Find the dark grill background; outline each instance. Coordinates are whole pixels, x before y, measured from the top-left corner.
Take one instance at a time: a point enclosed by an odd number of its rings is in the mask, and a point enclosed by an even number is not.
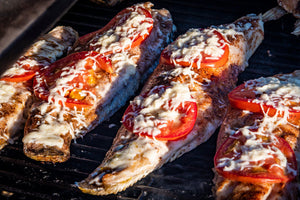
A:
[[[173,162],[165,165],[137,183],[125,191],[115,195],[99,197],[83,194],[73,186],[74,182],[82,180],[100,164],[112,142],[113,138],[119,127],[121,118],[125,108],[121,108],[110,120],[103,123],[82,139],[78,139],[71,147],[71,159],[65,163],[59,164],[43,164],[29,159],[23,155],[21,139],[12,145],[8,145],[5,149],[0,152],[0,199],[70,199],[74,200],[85,199],[122,199],[126,200],[141,199],[214,199],[211,190],[213,186],[212,179],[213,156],[215,151],[216,134],[207,142]],[[275,0],[242,0],[238,1],[232,0],[154,0],[155,8],[167,8],[171,13],[178,30],[176,36],[185,32],[190,28],[206,27],[231,22],[240,17],[249,13],[262,13],[277,5]],[[281,73],[288,73],[300,68],[300,39],[290,34],[293,29],[293,24],[295,20],[290,14],[277,21],[270,22],[265,25],[265,40],[250,60],[248,69],[240,75],[240,83],[249,79]],[[126,1],[116,7],[110,8],[101,6],[86,0],[79,0],[57,24],[72,26],[82,35],[102,27],[120,10],[139,1]]]

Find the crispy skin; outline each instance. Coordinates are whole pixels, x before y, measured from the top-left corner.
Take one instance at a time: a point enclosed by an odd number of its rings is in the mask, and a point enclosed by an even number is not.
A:
[[[157,10],[151,9],[152,5],[150,2],[142,4],[151,12],[154,20],[154,25],[151,33],[147,39],[139,46],[124,52],[132,59],[134,64],[122,64],[123,60],[112,63],[114,72],[119,71],[111,75],[105,72],[99,72],[96,87],[99,92],[106,90],[108,91],[103,96],[98,95],[95,105],[91,107],[77,110],[45,102],[38,102],[33,106],[25,127],[25,136],[23,140],[24,144],[24,151],[27,156],[38,161],[59,162],[64,162],[70,157],[70,144],[72,140],[85,134],[91,130],[96,126],[114,114],[119,109],[123,106],[139,87],[139,83],[149,75],[153,71],[154,65],[160,54],[160,50],[170,41],[173,29],[173,24],[170,13],[164,9]],[[122,70],[117,69],[121,65]]]
[[[157,85],[170,85],[172,81],[188,84],[190,91],[197,104],[198,112],[196,122],[192,131],[186,137],[176,141],[159,141],[137,135],[129,131],[123,125],[119,130],[110,149],[107,153],[101,165],[84,180],[76,184],[83,192],[98,195],[106,195],[119,192],[130,186],[167,162],[172,161],[185,153],[192,150],[200,144],[208,140],[221,123],[227,111],[228,104],[227,95],[235,86],[238,74],[246,67],[248,58],[250,57],[261,42],[263,38],[263,29],[260,17],[254,16],[248,16],[240,19],[233,24],[221,27],[227,30],[232,28],[241,32],[232,36],[228,35],[226,36],[229,43],[229,57],[227,62],[224,66],[217,68],[209,68],[191,69],[196,75],[192,78],[181,73],[173,75],[174,66],[159,64],[143,88],[141,93],[145,92]],[[248,30],[242,30],[245,25],[250,23],[252,28]]]
[[[218,199],[231,199],[235,200],[244,199],[255,199],[259,200],[264,199],[297,199],[299,194],[297,183],[296,181],[292,181],[285,184],[281,183],[273,184],[256,184],[244,183],[230,180],[220,176],[216,172],[215,177],[216,188],[215,192]],[[217,150],[232,132],[236,131],[240,128],[253,125],[255,121],[263,119],[265,115],[257,113],[245,112],[242,110],[231,107],[220,129],[217,142]],[[274,128],[273,133],[280,137],[284,138],[295,151],[299,151],[300,145],[300,128],[300,120],[290,120],[288,124],[280,124]]]
[[[1,120],[0,125],[0,150],[9,143],[13,142],[14,139],[20,135],[17,135],[18,131],[22,129],[24,125],[28,110],[31,105],[33,101],[33,98],[31,82],[18,82],[20,83],[0,81],[1,88],[6,87],[11,88],[7,90],[2,89],[0,94],[1,98],[13,92],[12,96],[6,101],[2,101],[0,104],[0,116]],[[67,52],[73,45],[78,37],[78,33],[71,28],[67,27],[59,26],[40,38],[25,52],[24,56],[42,64],[48,64],[55,61],[58,57],[62,56],[62,54]],[[17,73],[17,71],[11,71],[15,68],[13,66],[4,73],[4,75]],[[39,45],[44,41],[44,47]]]

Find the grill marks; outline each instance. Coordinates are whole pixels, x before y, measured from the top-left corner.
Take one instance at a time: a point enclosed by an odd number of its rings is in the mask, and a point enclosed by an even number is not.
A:
[[[35,104],[35,113],[30,115],[30,120],[25,127],[25,134],[23,139],[24,147],[24,151],[27,156],[40,161],[53,162],[61,162],[66,161],[69,157],[70,152],[69,148],[71,139],[74,139],[83,135],[108,118],[123,105],[125,104],[127,99],[136,91],[138,84],[142,81],[140,77],[152,70],[152,65],[159,56],[160,51],[169,40],[172,30],[172,20],[168,11],[163,9],[159,10],[151,10],[152,3],[147,3],[143,4],[138,4],[122,11],[104,28],[81,37],[79,40],[79,45],[75,47],[75,51],[79,47],[84,46],[85,41],[93,41],[90,44],[94,43],[94,35],[98,41],[98,34],[112,26],[117,28],[131,27],[128,31],[128,33],[135,32],[135,27],[132,28],[131,25],[127,25],[127,15],[133,15],[133,19],[129,18],[134,24],[139,24],[144,21],[144,14],[152,23],[151,12],[155,24],[152,31],[152,24],[146,23],[148,27],[144,27],[145,31],[138,29],[137,31],[139,39],[135,40],[127,35],[123,36],[120,32],[116,31],[115,34],[121,34],[120,42],[123,39],[133,41],[131,50],[124,46],[124,50],[109,55],[112,61],[114,75],[109,76],[107,73],[107,78],[98,80],[93,88],[96,91],[95,96],[95,102],[91,102],[91,106],[82,109],[78,107],[71,108],[56,106],[56,102],[50,103]],[[72,61],[72,56],[79,54],[77,53],[64,58],[48,68],[56,65],[65,64],[65,58],[68,62],[71,58],[71,63],[76,62],[75,66],[81,62],[77,60],[76,55]],[[151,33],[147,39],[145,33],[149,34],[148,25],[151,25]],[[146,41],[141,43],[140,37],[145,37]],[[158,21],[157,16],[161,16],[162,21]],[[110,40],[106,40],[111,47],[114,43],[109,43]],[[119,23],[119,18],[126,20],[124,24],[122,19]],[[70,76],[67,80],[73,81]],[[107,48],[103,43],[103,48]],[[108,48],[109,53],[112,48]],[[147,57],[142,55],[147,53]],[[136,11],[144,11],[141,13]],[[56,83],[61,80],[60,78]],[[133,43],[139,41],[139,43]]]
[[[44,165],[25,158],[22,151],[22,145],[20,141],[12,145],[8,145],[0,154],[0,189],[14,193],[12,197],[19,198],[34,198],[53,199],[57,197],[68,199],[74,198],[79,199],[98,199],[100,198],[84,194],[72,188],[71,184],[86,177],[91,171],[99,165],[99,161],[104,157],[105,151],[109,148],[114,136],[120,125],[120,121],[124,110],[122,110],[86,136],[84,140],[79,139],[71,145],[71,158],[67,163],[54,165]],[[216,133],[213,138],[190,153],[156,171],[133,187],[120,194],[117,198],[124,199],[135,199],[151,197],[158,197],[159,193],[168,190],[162,196],[171,199],[177,198],[194,199],[214,199],[211,195],[211,190],[213,173],[211,171],[215,146]],[[164,7],[170,10],[177,28],[177,35],[184,33],[188,28],[197,27],[205,27],[215,24],[227,23],[249,12],[258,13],[263,12],[277,5],[275,0],[263,1],[259,0],[249,1],[227,1],[217,0],[207,1],[191,0],[187,1],[177,0],[152,0],[157,7]],[[266,33],[264,41],[250,61],[250,65],[240,77],[240,82],[250,79],[275,74],[281,72],[290,72],[298,68],[300,57],[294,54],[299,52],[300,40],[289,34],[293,27],[290,16],[285,16],[280,20],[266,24]],[[68,25],[79,31],[79,35],[83,35],[105,25],[122,7],[126,7],[126,1],[115,8],[101,7],[87,0],[79,0],[71,9],[57,24]],[[114,195],[103,199],[117,199]],[[173,176],[175,181],[167,181]],[[112,128],[108,128],[112,124],[117,124]],[[46,180],[43,176],[49,176]]]

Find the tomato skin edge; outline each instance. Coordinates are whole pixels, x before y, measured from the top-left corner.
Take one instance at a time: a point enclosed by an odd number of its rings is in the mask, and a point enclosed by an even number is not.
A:
[[[13,82],[23,82],[33,79],[33,78],[35,75],[35,71],[27,71],[29,72],[25,72],[24,74],[9,76],[4,76],[0,78],[0,81]]]
[[[206,68],[214,68],[221,67],[227,63],[229,56],[229,45],[225,42],[223,47],[221,48],[224,50],[224,54],[217,60],[205,60],[205,56],[203,60],[201,60],[201,67]],[[191,66],[194,68],[198,68],[197,61],[200,59],[195,59],[192,63],[183,61],[176,61],[171,60],[169,53],[167,50],[168,49],[164,49],[161,54],[160,59],[160,63],[162,64],[175,65],[179,65],[183,67],[187,67]],[[214,31],[214,32],[220,39],[225,41],[225,40],[222,34],[217,31]]]
[[[52,73],[56,70],[58,70],[65,67],[66,66],[71,63],[72,65],[70,68],[79,60],[87,58],[90,56],[94,58],[97,63],[97,67],[107,72],[107,73],[111,73],[112,72],[112,68],[110,60],[106,57],[97,52],[91,51],[81,51],[83,52],[79,52],[71,54],[53,63],[47,68],[40,70],[39,71],[33,81],[34,90],[34,94],[39,98],[44,101],[54,101],[54,99],[49,99],[49,87],[47,83],[46,82],[52,81],[56,81],[56,77],[52,80],[50,79],[54,77]],[[60,99],[58,102],[61,106],[66,106],[72,108],[76,107],[79,108],[87,108],[93,106],[92,102],[88,102],[83,100],[73,99],[67,97],[63,97],[61,98],[64,99],[63,103]],[[43,80],[47,80],[45,81],[40,82],[39,79]],[[34,87],[39,86],[36,88]],[[101,66],[104,65],[106,66]]]
[[[135,133],[133,131],[133,126],[128,126],[123,123],[123,124],[128,131],[132,132],[141,136],[146,137],[157,140],[162,141],[175,141],[180,140],[187,136],[193,129],[196,121],[197,115],[197,106],[195,102],[192,102],[195,104],[191,104],[193,108],[194,111],[192,115],[193,116],[187,117],[192,120],[190,120],[190,125],[179,133],[177,133],[177,136],[172,135],[168,136],[164,136],[163,134],[155,135],[157,136],[152,136],[148,134],[143,132]],[[132,111],[132,107],[133,106],[129,105],[126,110],[125,113]],[[181,134],[181,132],[186,132],[183,134]],[[124,117],[123,118],[124,120]]]
[[[104,27],[100,29],[82,36],[78,39],[78,44],[83,46],[90,41],[97,35],[101,34],[106,31],[112,28],[116,25],[118,21],[117,18],[126,13],[131,12],[131,10],[129,9],[135,8],[135,6],[131,6],[133,7],[126,8],[122,10],[113,17]],[[129,48],[133,48],[141,44],[150,34],[152,30],[153,26],[153,22],[152,20],[152,25],[148,30],[148,34],[145,36],[141,36],[135,39],[130,46],[126,47]],[[152,19],[152,16],[149,10],[145,8],[138,6],[136,6],[136,10],[137,9],[141,9],[142,13],[147,17]],[[114,52],[109,51],[104,53],[106,54],[104,55],[109,55],[113,53]]]
[[[242,110],[247,110],[251,112],[257,113],[266,114],[271,117],[272,117],[276,115],[279,117],[283,117],[284,113],[283,111],[281,112],[277,112],[277,109],[270,105],[262,104],[254,102],[250,99],[242,98],[236,95],[236,93],[244,88],[245,88],[245,83],[238,86],[229,93],[228,96],[231,107],[232,106],[235,108]],[[291,109],[289,109],[289,117],[287,118],[294,120],[300,119],[300,111],[296,111]]]
[[[188,126],[184,128],[180,128],[183,129],[176,133],[177,135],[176,137],[172,136],[166,137],[168,136],[162,136],[158,135],[151,138],[155,138],[156,140],[165,141],[176,141],[180,140],[184,138],[191,132],[194,127],[197,117],[197,104],[195,102],[191,102],[190,106],[194,107],[190,110],[193,110],[188,113],[193,112],[191,116],[187,117],[189,118],[184,120],[191,120],[188,122],[190,122],[189,126]],[[185,132],[184,134],[180,134],[183,132]],[[148,135],[147,137],[149,137]]]
[[[194,127],[197,117],[197,106],[196,102],[184,102],[189,106],[191,107],[189,111],[188,112],[188,117],[184,118],[184,120],[189,124],[185,124],[181,125],[181,129],[179,129],[178,133],[176,130],[176,136],[172,135],[164,135],[164,133],[154,136],[150,135],[147,133],[143,132],[139,132],[137,133],[133,132],[133,122],[126,122],[127,119],[126,116],[127,113],[134,112],[133,107],[131,104],[126,109],[122,118],[123,124],[127,130],[141,136],[161,141],[174,141],[182,139],[188,135],[192,130]],[[167,131],[172,133],[172,129]],[[129,125],[126,123],[130,123]]]
[[[297,175],[292,177],[288,174],[288,175],[269,174],[273,172],[269,172],[268,174],[262,172],[260,173],[256,173],[256,175],[247,174],[247,172],[243,172],[239,171],[237,172],[225,171],[217,167],[217,165],[220,154],[222,159],[222,153],[226,151],[227,147],[230,143],[230,140],[234,140],[233,138],[229,137],[228,137],[219,148],[216,152],[216,153],[214,157],[214,167],[218,174],[224,177],[225,178],[235,181],[245,182],[254,184],[271,183],[286,183],[292,181],[296,179]],[[295,171],[296,169],[297,171],[297,164],[296,157],[293,150],[287,142],[283,138],[276,136],[275,136],[280,143],[278,145],[281,150],[291,164]]]
[[[216,171],[222,176],[228,179],[241,182],[255,184],[272,183],[285,183],[289,181],[289,179],[287,178],[280,178],[276,177],[270,178],[261,178],[263,177],[257,178],[253,177],[245,176],[236,175],[231,173],[222,171],[217,168],[216,167]]]

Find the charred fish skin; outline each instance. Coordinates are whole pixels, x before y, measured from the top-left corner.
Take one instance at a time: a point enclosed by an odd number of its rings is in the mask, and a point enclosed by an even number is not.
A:
[[[172,33],[174,29],[172,19],[170,13],[165,9],[151,9],[152,3],[147,2],[135,5],[142,7],[151,13],[153,20],[153,27],[150,35],[138,46],[128,50],[114,53],[109,56],[112,61],[113,74],[104,73],[99,74],[99,78],[96,87],[98,93],[96,102],[92,107],[81,109],[74,109],[46,102],[37,102],[33,107],[25,127],[25,135],[23,139],[24,147],[24,151],[27,156],[38,161],[54,162],[63,162],[69,159],[70,155],[70,145],[72,140],[78,137],[81,137],[93,129],[99,124],[111,116],[126,103],[128,99],[132,96],[138,88],[140,83],[151,73],[156,65],[153,65],[159,57],[161,50],[171,41]],[[73,48],[77,50],[85,50],[81,43],[80,46]]]
[[[0,80],[0,116],[1,120],[0,127],[0,149],[1,149],[14,140],[19,137],[19,132],[23,129],[28,113],[28,111],[34,100],[34,96],[32,92],[32,87],[31,83],[27,81],[19,82],[11,82],[3,80]],[[19,59],[12,67],[5,71],[2,77],[8,77],[24,73],[24,69],[21,66],[25,64],[34,65],[38,64],[42,66],[47,66],[48,64],[53,62],[69,51],[78,39],[78,33],[70,27],[58,26],[45,35],[40,37]]]
[[[161,141],[138,135],[128,130],[122,125],[117,134],[110,149],[99,167],[94,170],[86,179],[76,183],[77,187],[83,192],[95,195],[104,195],[115,194],[128,188],[153,171],[159,168],[166,163],[174,160],[185,153],[190,151],[209,139],[210,137],[221,124],[224,118],[228,108],[227,93],[234,88],[237,81],[238,74],[244,70],[248,64],[248,60],[262,41],[264,36],[262,17],[254,15],[249,15],[239,19],[234,23],[225,25],[210,27],[209,30],[217,30],[221,33],[227,41],[229,46],[229,54],[227,63],[216,70],[209,68],[192,69],[180,67],[176,69],[172,66],[160,63],[148,80],[142,90],[141,94],[158,85],[171,85],[175,82],[184,82],[189,86],[192,96],[197,103],[198,112],[196,122],[192,131],[182,139],[175,141]]]

